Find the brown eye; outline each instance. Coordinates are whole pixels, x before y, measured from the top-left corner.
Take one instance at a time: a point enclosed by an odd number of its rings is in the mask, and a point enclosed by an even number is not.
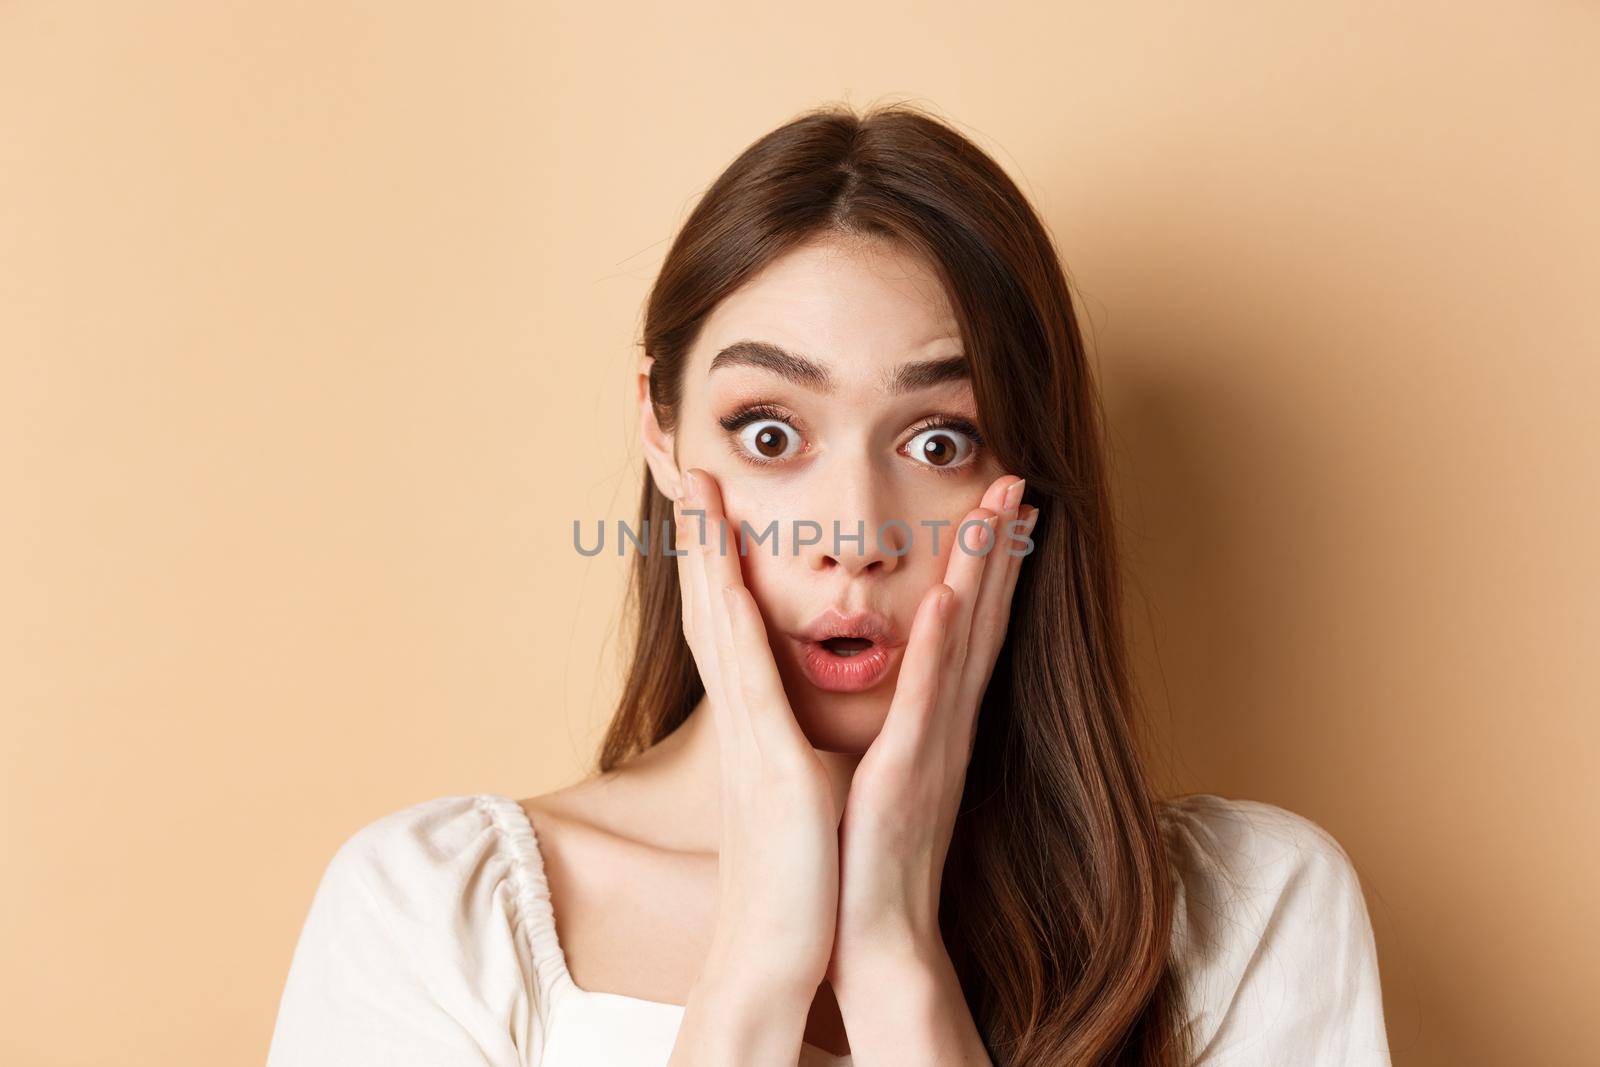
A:
[[[765,460],[781,460],[798,448],[798,436],[792,428],[781,422],[769,419],[752,423],[744,428],[739,435],[740,441],[747,450]]]
[[[942,428],[932,428],[919,434],[911,440],[907,447],[908,454],[919,462],[935,467],[948,467],[960,465],[973,450],[972,443],[961,433]]]

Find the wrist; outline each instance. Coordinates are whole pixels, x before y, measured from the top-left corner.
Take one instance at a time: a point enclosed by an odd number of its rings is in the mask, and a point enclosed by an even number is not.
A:
[[[991,1064],[953,964],[941,941],[937,946],[922,946],[898,953],[859,958],[853,968],[842,973],[835,991],[856,1064]]]
[[[668,1067],[712,1065],[716,1067],[763,1067],[792,1065],[801,1043],[814,991],[803,997],[787,982],[766,982],[759,978],[720,974],[703,974],[691,991]]]
[[[715,989],[722,996],[781,1006],[800,1005],[808,1010],[824,976],[795,967],[787,954],[752,952],[747,943],[728,945],[715,939],[702,965],[695,988]]]
[[[880,941],[857,949],[828,976],[843,1009],[845,1002],[870,1004],[876,997],[892,994],[910,1003],[938,995],[950,983],[960,985],[942,940],[908,937],[891,941]]]

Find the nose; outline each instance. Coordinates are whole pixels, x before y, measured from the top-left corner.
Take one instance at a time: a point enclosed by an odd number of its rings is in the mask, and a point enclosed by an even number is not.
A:
[[[802,547],[809,570],[818,574],[841,571],[851,576],[893,573],[909,546],[911,531],[908,521],[896,514],[891,490],[867,464],[857,470],[834,472],[834,476],[822,478],[812,498],[817,505],[812,514],[822,529],[819,542]]]

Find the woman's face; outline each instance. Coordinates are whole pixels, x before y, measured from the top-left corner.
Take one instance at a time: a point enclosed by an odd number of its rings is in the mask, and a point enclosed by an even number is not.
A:
[[[977,412],[955,321],[940,283],[921,261],[882,243],[828,240],[795,249],[722,302],[708,318],[685,367],[679,424],[674,435],[661,435],[647,400],[641,399],[641,427],[656,483],[676,493],[684,470],[700,467],[716,478],[731,525],[747,524],[761,542],[746,537],[742,574],[764,617],[773,654],[798,722],[815,748],[862,753],[881,729],[896,684],[912,617],[923,594],[945,576],[958,525],[1002,471],[977,437]],[[816,640],[838,629],[867,632],[864,640]],[[973,549],[975,530],[967,530],[965,545]],[[887,629],[872,632],[872,615]]]

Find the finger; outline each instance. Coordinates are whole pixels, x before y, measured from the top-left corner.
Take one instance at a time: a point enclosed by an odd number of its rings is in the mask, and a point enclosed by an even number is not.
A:
[[[995,543],[987,558],[978,592],[976,596],[970,624],[971,634],[967,655],[968,673],[978,673],[986,680],[991,661],[998,654],[1007,607],[1005,600],[1007,583],[1019,558],[1011,554],[1013,547],[1012,526],[1015,522],[1025,485],[1025,480],[1015,479],[1006,486],[995,528]]]
[[[682,548],[692,589],[690,598],[695,605],[699,638],[705,647],[701,669],[725,765],[731,766],[740,745],[753,744],[754,740],[742,702],[732,635],[718,585],[713,584],[708,548],[714,543],[709,537],[703,486],[691,469],[684,477],[684,498],[680,509],[684,517]]]
[[[977,508],[967,514],[957,529],[957,540],[953,555],[966,555],[970,559],[968,575],[975,573],[977,582],[967,599],[964,613],[958,604],[955,622],[969,621],[977,589],[981,585],[989,560],[995,553],[985,545],[994,543],[997,523],[990,523],[986,541],[978,527],[968,523],[1003,515],[1007,507],[1008,496],[1023,480],[1007,473],[998,478],[987,487]],[[958,562],[953,558],[947,569],[946,581],[955,590],[959,599],[964,590],[950,579],[960,576],[949,572]]]
[[[714,631],[710,627],[702,564],[695,549],[697,538],[697,524],[693,516],[686,514],[692,506],[685,497],[674,502],[673,546],[676,558],[682,604],[684,633],[693,653],[704,686],[714,706],[722,703],[722,685]]]
[[[1015,589],[1026,554],[1021,554],[1028,546],[1024,540],[1034,527],[1039,509],[1028,505],[1025,512],[1002,527],[999,554],[1003,556],[1003,568],[992,592],[984,591],[988,601],[981,602],[974,623],[974,646],[982,646],[969,653],[967,671],[959,690],[959,706],[975,715],[984,691],[988,685],[1007,633]]]
[[[704,541],[702,554],[710,590],[716,593],[727,584],[744,585],[738,539],[726,514],[719,484],[710,473],[701,468],[693,468],[687,473],[694,487],[696,507],[703,511]]]
[[[685,599],[692,605],[697,651],[696,659],[707,695],[720,749],[729,767],[740,744],[754,742],[744,715],[739,709],[739,692],[731,640],[724,609],[708,579],[705,546],[707,542],[702,505],[691,478],[685,477],[685,493],[679,503],[681,537],[679,549],[686,554],[680,559],[685,575]]]
[[[731,625],[721,591],[730,581],[728,570],[729,558],[722,548],[720,530],[724,529],[720,489],[709,473],[700,468],[692,468],[685,473],[685,486],[695,520],[693,548],[698,563],[701,598],[706,607],[706,627],[717,647],[723,705],[731,719],[732,736],[753,741],[747,716],[742,707],[742,687]],[[733,563],[732,580],[743,581],[737,563]]]
[[[959,677],[959,669],[967,654],[969,633],[973,610],[985,570],[992,555],[993,531],[989,522],[996,516],[989,509],[980,507],[969,512],[958,525],[951,547],[951,558],[947,565],[944,581],[953,591],[954,599],[945,644],[947,669],[955,677]]]
[[[998,514],[1005,510],[1005,501],[1012,486],[1024,480],[1014,475],[1006,474],[996,479],[987,488],[978,505]]]
[[[698,615],[695,602],[695,581],[686,549],[685,522],[681,500],[675,498],[672,503],[672,535],[670,544],[678,577],[682,622],[685,639],[696,653],[700,652],[696,622]]]
[[[1001,643],[1001,635],[996,633],[995,606],[1005,587],[1008,570],[1015,560],[1003,549],[1009,542],[1007,524],[1016,518],[1026,480],[1009,475],[992,483],[985,495],[985,510],[995,513],[988,521],[990,532],[983,545],[982,566],[977,568],[976,587],[956,606],[948,642],[953,650],[947,665],[944,692],[944,715],[950,720],[945,734],[951,739],[966,737],[969,751],[975,729],[978,701],[989,677]]]
[[[1012,557],[1012,564],[1008,574],[1008,583],[1005,593],[1005,598],[1008,604],[1013,594],[1024,562],[1037,548],[1037,544],[1031,540],[1031,536],[1039,515],[1039,508],[1025,504],[1019,511],[1018,518],[1012,522],[1013,533],[1007,553]],[[1005,613],[1008,618],[1010,613],[1008,608]]]
[[[949,586],[941,582],[924,595],[914,616],[890,707],[877,741],[890,753],[912,757],[922,748],[937,707],[943,675],[944,641],[954,594]]]
[[[770,648],[764,622],[753,596],[743,584],[731,584],[723,587],[722,593],[732,634],[732,652],[736,665],[743,706],[756,745],[763,755],[779,759],[795,756],[810,746],[795,718]]]
[[[943,735],[953,744],[963,741],[969,754],[975,733],[977,706],[999,648],[999,638],[994,632],[994,603],[1005,582],[1005,571],[1012,561],[1003,549],[1001,515],[988,519],[990,531],[976,582],[976,589],[966,603],[957,606],[953,637],[960,652],[947,665],[943,711],[948,724]]]

